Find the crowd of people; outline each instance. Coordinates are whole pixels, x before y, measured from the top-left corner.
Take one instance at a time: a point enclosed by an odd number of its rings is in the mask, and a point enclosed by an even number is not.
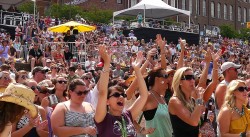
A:
[[[15,40],[12,41],[8,33],[1,33],[0,38],[0,55],[1,59],[0,84],[0,136],[28,136],[33,137],[40,136],[44,137],[65,136],[92,137],[96,136],[105,137],[134,137],[140,134],[150,137],[192,137],[201,136],[205,137],[228,136],[248,136],[250,132],[250,118],[248,98],[250,89],[250,42],[223,38],[201,41],[199,45],[188,44],[188,40],[179,39],[177,44],[168,41],[159,34],[148,42],[137,39],[132,30],[126,38],[121,30],[113,28],[109,32],[101,27],[94,31],[86,33],[74,33],[70,30],[65,34],[53,33],[48,31],[46,25],[31,23],[26,26],[17,26]],[[32,70],[16,70],[15,62],[29,62]],[[79,56],[84,50],[86,55],[83,59]],[[66,42],[74,42],[71,46]]]

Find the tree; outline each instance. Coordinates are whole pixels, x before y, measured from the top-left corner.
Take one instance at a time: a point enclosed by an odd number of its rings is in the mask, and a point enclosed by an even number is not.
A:
[[[250,28],[244,28],[240,30],[239,37],[240,38],[244,40],[249,40],[250,38]]]
[[[52,4],[46,12],[45,14],[49,16],[60,17],[58,18],[66,17],[64,18],[69,19],[73,18],[74,19],[77,14],[81,14],[83,12],[81,8],[81,7],[73,5],[67,5],[63,4],[63,5],[56,4]]]
[[[21,12],[25,12],[31,14],[35,13],[34,12],[34,2],[31,1],[23,3],[16,8]]]
[[[238,33],[234,30],[232,26],[228,25],[222,25],[221,27],[220,25],[221,34],[223,37],[234,38],[236,38],[238,35]]]

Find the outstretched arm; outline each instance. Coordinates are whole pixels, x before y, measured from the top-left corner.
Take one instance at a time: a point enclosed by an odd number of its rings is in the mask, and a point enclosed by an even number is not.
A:
[[[137,118],[137,117],[140,113],[140,112],[143,108],[147,100],[148,94],[148,93],[147,89],[146,84],[141,73],[140,68],[143,58],[142,52],[138,52],[136,60],[132,63],[133,68],[134,68],[137,79],[137,81],[138,83],[140,96],[137,99],[128,110],[131,112],[132,116],[133,119]]]
[[[98,123],[102,122],[106,115],[107,111],[106,106],[108,90],[109,74],[109,68],[111,60],[111,54],[110,56],[106,50],[106,47],[104,45],[100,45],[99,48],[99,53],[101,57],[104,61],[104,66],[97,86],[98,86],[99,93],[98,102],[94,119]]]

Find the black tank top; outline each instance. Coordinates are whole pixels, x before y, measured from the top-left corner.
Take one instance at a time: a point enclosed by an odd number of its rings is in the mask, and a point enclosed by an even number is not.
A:
[[[199,126],[192,126],[188,124],[181,120],[178,116],[174,115],[173,115],[170,113],[169,112],[171,123],[172,123],[173,133],[173,137],[198,137],[199,133]]]

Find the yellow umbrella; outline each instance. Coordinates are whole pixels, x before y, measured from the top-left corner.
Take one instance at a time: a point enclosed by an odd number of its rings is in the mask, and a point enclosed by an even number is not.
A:
[[[95,30],[96,28],[93,26],[88,25],[79,23],[74,21],[72,21],[59,25],[48,28],[49,31],[53,32],[64,33],[68,31],[69,29],[70,31],[70,27],[73,26],[75,30],[76,28],[78,31],[79,32],[86,32]]]

